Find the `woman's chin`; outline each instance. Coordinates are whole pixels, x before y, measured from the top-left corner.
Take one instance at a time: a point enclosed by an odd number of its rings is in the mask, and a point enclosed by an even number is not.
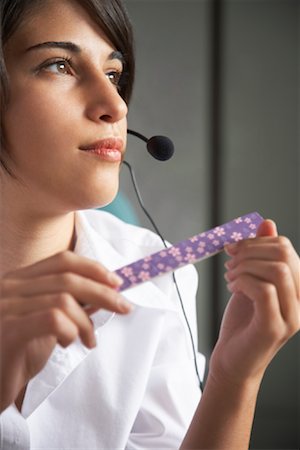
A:
[[[114,190],[109,192],[102,192],[97,195],[90,196],[83,198],[83,197],[79,200],[80,199],[76,199],[76,206],[73,210],[80,210],[91,209],[102,208],[110,204],[115,198],[118,192],[118,188]]]

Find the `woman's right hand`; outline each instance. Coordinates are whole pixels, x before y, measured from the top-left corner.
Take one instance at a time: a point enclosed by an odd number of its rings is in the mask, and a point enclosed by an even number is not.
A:
[[[28,382],[32,378],[43,368],[57,343],[66,348],[70,344],[79,336],[81,340],[88,348],[92,348],[96,345],[93,327],[89,315],[101,308],[117,313],[125,314],[131,311],[131,305],[116,291],[120,284],[117,277],[99,263],[66,251],[55,255],[32,265],[6,274],[0,281],[0,341],[1,345],[0,362],[0,413],[16,400],[19,394]]]

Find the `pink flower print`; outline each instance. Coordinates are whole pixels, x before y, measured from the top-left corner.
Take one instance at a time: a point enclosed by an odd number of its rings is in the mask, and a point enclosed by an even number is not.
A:
[[[183,259],[182,255],[176,257],[176,261],[180,262],[184,260]]]
[[[206,247],[206,243],[204,241],[200,241],[199,244],[198,249],[197,247],[197,252],[201,253],[200,254],[204,253],[205,247]]]
[[[152,260],[152,256],[148,256],[144,258],[145,263],[146,262],[150,262]]]
[[[133,273],[132,268],[130,268],[126,267],[122,269],[121,272],[125,277],[128,277],[132,275]]]
[[[245,223],[251,223],[251,218],[247,217],[245,220]]]
[[[167,256],[167,255],[166,251],[162,251],[158,254],[163,258]]]
[[[256,225],[252,223],[252,224],[249,225],[249,228],[252,229],[256,229]]]
[[[131,276],[130,278],[129,276],[129,280],[133,283],[136,283],[137,282],[137,278],[135,276]]]
[[[250,233],[249,238],[255,238],[256,236],[256,234],[254,233]]]
[[[180,256],[181,254],[179,249],[175,247],[173,247],[169,250],[169,254],[170,254],[174,257]]]
[[[190,237],[190,242],[194,243],[195,241],[196,243],[199,238],[198,236],[199,235],[195,236],[191,238]]]
[[[191,247],[186,247],[186,252],[188,253],[192,253],[193,252],[193,248]]]
[[[214,246],[218,246],[220,243],[220,241],[216,240],[214,240],[213,243]]]
[[[205,237],[206,236],[206,232],[204,232],[199,235],[201,237]]]
[[[220,237],[224,235],[225,235],[225,231],[224,228],[220,227],[216,227],[214,231],[215,234]]]
[[[208,238],[211,240],[215,238],[213,237],[215,237],[213,233],[209,233],[211,234],[208,234]]]
[[[150,273],[145,271],[141,271],[139,275],[138,274],[139,279],[143,280],[141,281],[146,281],[150,279]]]
[[[241,217],[237,217],[239,218],[235,219],[235,223],[237,223],[237,224],[242,222],[242,218]]]
[[[237,232],[234,232],[231,236],[231,238],[235,241],[243,240],[242,239],[242,234]]]
[[[165,266],[165,265],[161,263],[160,262],[157,266],[159,270],[163,270]]]
[[[148,265],[150,264],[145,263],[142,265],[143,269],[147,270],[147,268],[148,270],[150,266]]]
[[[189,262],[191,263],[195,261],[196,259],[195,255],[190,253],[188,254],[187,254],[185,258],[184,259],[184,260]]]

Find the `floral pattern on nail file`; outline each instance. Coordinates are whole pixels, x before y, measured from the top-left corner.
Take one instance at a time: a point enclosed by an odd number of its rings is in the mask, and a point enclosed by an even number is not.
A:
[[[123,291],[149,280],[175,270],[188,264],[197,262],[219,253],[223,250],[225,245],[249,238],[254,238],[258,227],[264,219],[256,212],[252,212],[219,226],[180,242],[168,248],[159,251],[118,269],[114,272],[122,278],[123,282],[118,291]]]

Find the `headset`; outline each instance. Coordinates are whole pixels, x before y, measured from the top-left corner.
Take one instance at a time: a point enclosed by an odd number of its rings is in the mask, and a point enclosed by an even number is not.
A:
[[[167,161],[174,155],[174,144],[168,137],[159,135],[154,136],[148,139],[143,135],[133,130],[129,129],[126,132],[140,139],[146,143],[147,150],[151,156],[160,161]],[[168,248],[167,243],[150,214],[147,210],[145,206],[140,193],[132,166],[127,161],[123,161],[123,164],[126,165],[129,170],[134,189],[140,206],[152,225],[155,231],[160,238],[165,248]],[[201,392],[203,392],[203,384],[200,377],[197,364],[195,345],[190,325],[187,317],[175,274],[173,271],[172,276],[183,314],[189,332],[192,348],[195,370]]]

